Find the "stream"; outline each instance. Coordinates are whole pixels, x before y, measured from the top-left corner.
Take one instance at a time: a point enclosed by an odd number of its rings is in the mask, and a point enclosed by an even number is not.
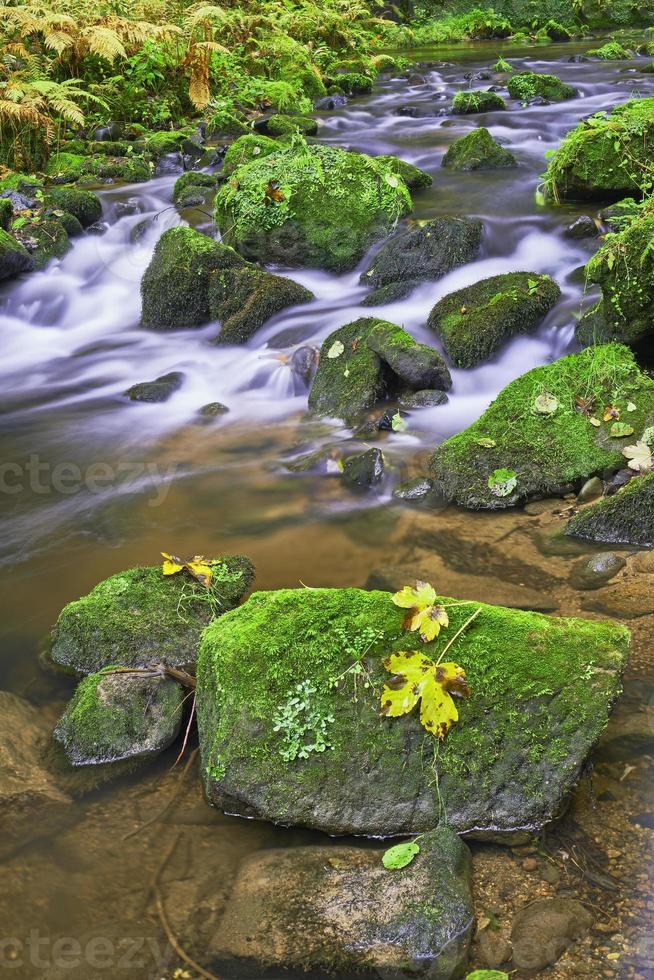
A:
[[[550,274],[561,286],[562,298],[534,334],[512,339],[493,360],[473,370],[452,370],[453,388],[447,405],[410,412],[408,431],[383,433],[378,442],[387,460],[386,479],[376,491],[355,495],[332,474],[290,472],[288,464],[323,447],[344,457],[365,447],[343,425],[307,418],[307,388],[291,369],[290,356],[298,345],[318,346],[337,327],[370,313],[359,277],[371,254],[348,274],[274,268],[314,291],[315,301],[279,314],[242,347],[215,346],[218,324],[195,330],[160,332],[140,329],[140,281],[161,232],[183,221],[210,232],[212,218],[201,208],[178,213],[170,203],[176,173],[143,184],[99,187],[107,231],[77,239],[64,259],[0,289],[0,457],[0,557],[1,687],[19,693],[56,719],[72,685],[39,670],[36,653],[62,607],[123,567],[157,563],[160,553],[247,554],[257,566],[257,588],[364,585],[372,571],[410,563],[483,600],[491,590],[549,589],[560,613],[584,615],[581,596],[568,583],[570,556],[543,552],[537,535],[558,523],[564,503],[556,500],[499,516],[413,509],[391,498],[393,486],[417,473],[429,450],[476,419],[502,388],[523,372],[575,350],[574,325],[585,297],[582,268],[597,243],[567,237],[564,230],[581,214],[597,215],[598,206],[545,206],[536,195],[546,155],[581,118],[638,95],[654,95],[654,75],[642,75],[634,63],[570,62],[571,56],[597,44],[589,43],[528,47],[492,42],[410,51],[420,78],[382,77],[369,97],[352,99],[341,109],[319,113],[319,141],[375,154],[394,154],[433,174],[433,187],[413,193],[415,220],[457,213],[481,218],[485,229],[478,259],[372,314],[402,325],[420,342],[438,345],[425,323],[432,307],[444,294],[492,275],[519,270]],[[174,920],[183,906],[194,910],[188,922],[175,919],[176,935],[202,936],[202,920],[225,901],[238,859],[263,847],[324,838],[236,820],[210,810],[191,780],[174,815],[122,843],[122,834],[161,809],[174,784],[173,751],[139,777],[120,779],[72,804],[68,825],[35,841],[6,862],[0,963],[12,966],[5,935],[24,943],[32,929],[49,938],[41,968],[23,954],[15,959],[16,977],[176,977],[165,954],[152,953],[160,930],[147,896],[171,827],[183,834],[166,887]],[[636,903],[646,887],[647,858],[632,812],[647,810],[642,741],[654,742],[651,708],[654,691],[647,675],[653,616],[635,622],[635,652],[625,702],[611,728],[639,718],[643,736],[635,757],[608,754],[604,776],[616,801],[614,835],[624,840],[615,868],[616,889],[592,897],[617,917],[625,893]],[[524,107],[510,99],[508,111],[469,116],[446,114],[455,92],[492,83],[465,79],[464,74],[490,68],[500,53],[517,68],[553,73],[579,89],[579,97],[562,103]],[[142,940],[141,960],[107,970],[59,968],[51,943],[59,937],[135,936]],[[519,160],[518,170],[457,173],[441,169],[441,158],[452,141],[481,124]],[[521,897],[530,900],[529,877],[508,851],[488,845],[478,848],[480,895],[487,886],[499,918]],[[184,385],[164,404],[131,403],[123,394],[132,384],[183,371]],[[589,838],[604,832],[593,803],[577,801],[587,815],[575,817]],[[226,404],[230,412],[210,421],[199,416],[201,407],[213,401]],[[598,976],[637,976],[604,958]],[[138,212],[117,217],[117,206],[130,199]],[[654,966],[654,943],[636,956]],[[546,976],[581,976],[575,969]],[[611,942],[609,930],[594,942]],[[625,765],[633,771],[619,783]]]

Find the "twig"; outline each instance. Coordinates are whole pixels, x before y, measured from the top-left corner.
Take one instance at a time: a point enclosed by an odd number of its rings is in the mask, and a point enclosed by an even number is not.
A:
[[[170,808],[176,800],[182,786],[185,778],[199,750],[196,747],[190,755],[175,785],[173,792],[162,809],[135,829],[129,832],[122,837],[123,842],[140,833],[147,827],[161,819]]]
[[[442,661],[447,652],[456,640],[467,628],[482,611],[482,607],[480,606],[459,629],[447,643],[436,662],[437,667]]]
[[[183,741],[182,746],[172,768],[174,769],[180,761],[184,754],[188,741],[191,728],[195,713],[196,703],[196,694],[193,692],[193,700],[189,717]]]
[[[167,917],[160,888],[157,882],[155,882],[155,897],[157,910],[161,922],[169,942],[177,956],[189,966],[200,976],[206,980],[221,980],[217,975],[205,969],[201,966],[188,954],[179,943],[173,932]]]

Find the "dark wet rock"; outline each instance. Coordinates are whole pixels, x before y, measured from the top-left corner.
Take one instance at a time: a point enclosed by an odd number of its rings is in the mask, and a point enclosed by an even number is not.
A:
[[[654,547],[654,474],[633,479],[619,492],[584,509],[570,519],[564,532],[568,535],[588,541],[618,544],[628,544],[643,547]]]
[[[102,205],[98,196],[92,192],[72,187],[62,187],[51,188],[48,192],[45,199],[45,204],[74,215],[85,229],[98,221],[102,215]]]
[[[566,60],[570,63],[577,63],[575,64],[584,63],[589,63],[590,59],[580,54],[576,54],[571,56]]]
[[[84,233],[84,228],[78,219],[72,214],[66,213],[68,212],[57,211],[56,218],[63,226],[69,238],[78,237]],[[51,216],[49,212],[44,212],[49,216]]]
[[[501,146],[484,127],[479,127],[454,141],[444,156],[442,162],[443,167],[457,171],[469,171],[481,169],[500,169],[517,167],[517,162],[513,154]]]
[[[474,922],[471,889],[471,864],[468,849],[450,829],[444,827],[421,838],[420,851],[410,866],[400,871],[384,869],[380,851],[348,846],[308,846],[259,851],[243,861],[227,910],[212,941],[211,952],[217,965],[243,972],[245,965],[303,972],[316,969],[349,976],[372,971],[377,977],[429,976],[430,980],[449,980],[464,973]]]
[[[418,477],[410,481],[400,484],[394,488],[392,496],[396,499],[414,502],[423,500],[429,496],[432,490],[432,482],[428,478]]]
[[[597,554],[588,559],[581,559],[572,567],[569,579],[573,588],[585,590],[591,590],[603,587],[609,581],[617,575],[626,565],[625,558],[615,553],[608,552]]]
[[[506,109],[506,104],[503,98],[495,92],[478,90],[474,91],[459,92],[454,98],[452,105],[452,112],[455,114],[473,114]]]
[[[581,215],[571,224],[565,230],[566,237],[574,239],[597,238],[599,234],[598,228],[595,222],[589,215]]]
[[[289,363],[292,371],[304,384],[308,386],[317,367],[319,351],[314,347],[308,345],[297,348],[292,352]]]
[[[370,487],[376,485],[382,480],[384,473],[384,457],[381,451],[375,447],[364,452],[347,458],[343,466],[343,481],[348,485],[354,487]]]
[[[478,71],[471,71],[465,72],[463,76],[465,80],[472,81],[479,81],[490,80],[492,77],[492,73],[486,70],[480,70]]]
[[[493,970],[509,962],[512,954],[511,945],[503,935],[492,928],[487,928],[478,933],[475,943],[477,955],[481,962]],[[507,974],[500,974],[497,980],[504,980]],[[494,980],[487,972],[485,980]],[[483,976],[477,980],[484,980]]]
[[[301,455],[286,463],[285,467],[289,472],[300,474],[313,473],[324,476],[341,476],[343,472],[343,465],[340,450],[330,447],[326,447],[315,451]]]
[[[63,257],[71,246],[66,230],[61,222],[53,218],[47,218],[41,221],[28,221],[15,232],[15,236],[31,255],[35,269],[43,269],[51,259]]]
[[[429,407],[436,407],[447,403],[448,397],[446,393],[441,390],[423,389],[411,392],[402,392],[399,397],[400,404],[403,408],[410,409],[415,409]]]
[[[60,789],[44,764],[44,756],[50,737],[49,724],[43,719],[43,712],[17,696],[5,691],[0,692],[0,857],[5,857],[31,840],[42,835],[54,833],[70,811],[71,798]]]
[[[229,412],[229,408],[221,402],[210,402],[200,408],[199,412],[200,416],[206,419],[209,419],[221,416]]]
[[[332,111],[336,109],[344,107],[349,102],[346,96],[342,94],[335,94],[333,95],[329,95],[319,99],[315,103],[315,109],[323,111]]]
[[[403,281],[391,282],[374,290],[370,293],[361,301],[361,305],[365,307],[372,307],[386,305],[396,302],[408,295],[420,284],[420,280],[415,279],[407,279]]]
[[[101,221],[97,221],[87,227],[87,234],[94,235],[101,235],[106,232],[108,227],[105,223]]]
[[[25,247],[6,231],[0,229],[0,280],[12,278],[22,273],[31,271],[34,267],[34,260]]]
[[[125,396],[134,401],[140,401],[154,403],[165,402],[177,391],[182,387],[185,375],[181,372],[171,372],[152,381],[137,383],[124,392]]]
[[[249,588],[254,578],[254,567],[248,558],[227,556],[216,560],[211,590],[216,603],[207,602],[207,589],[183,573],[164,577],[160,566],[135,568],[114,575],[101,582],[87,595],[67,605],[62,611],[52,632],[51,660],[55,664],[77,674],[90,674],[109,666],[146,667],[161,663],[171,666],[188,666],[195,662],[200,633],[215,614],[220,615],[237,605]]]
[[[603,589],[585,596],[582,602],[582,608],[599,612],[609,616],[624,619],[631,619],[654,614],[654,591],[650,583],[640,578],[633,580],[629,579],[616,585]]]
[[[181,152],[177,151],[165,154],[157,159],[154,170],[155,176],[162,176],[171,175],[177,173],[182,173],[184,170],[184,160]]]
[[[153,258],[144,275],[141,285],[143,326],[160,329],[200,326],[216,318],[221,321],[220,343],[242,343],[272,316],[289,306],[308,301],[314,296],[302,286],[285,277],[273,275],[246,261],[231,248],[190,228],[179,226],[164,232],[156,246]]]
[[[562,82],[557,76],[526,71],[512,74],[506,82],[510,96],[524,102],[528,102],[540,97],[548,102],[555,102],[567,100],[577,96],[578,92],[575,88]]]
[[[447,295],[434,306],[428,320],[428,327],[440,335],[446,352],[454,364],[460,367],[469,368],[490,358],[504,342],[519,333],[527,333],[534,330],[560,297],[560,288],[549,276],[523,272],[504,274],[485,279]]]
[[[135,197],[131,197],[124,201],[117,202],[115,206],[115,213],[117,218],[138,214],[142,212],[143,207],[139,199]]]
[[[412,386],[419,390],[425,387],[447,389],[451,388],[451,378],[439,351],[418,343],[400,326],[372,318],[362,318],[334,331],[322,344],[318,367],[309,396],[309,408],[318,415],[337,417],[351,423],[362,412],[373,407],[380,401]]]
[[[607,478],[604,487],[604,495],[608,497],[615,494],[629,483],[636,475],[633,470],[624,467]]]
[[[424,110],[417,106],[409,105],[395,106],[392,111],[394,115],[410,118],[417,118],[424,114]]]
[[[594,921],[594,917],[585,906],[577,900],[557,897],[538,899],[517,913],[513,921],[511,936],[513,951],[512,965],[519,970],[539,971],[554,964],[571,944],[587,933]]]
[[[638,433],[654,423],[654,381],[640,370],[628,348],[615,343],[586,349],[530,371],[511,382],[473,425],[442,443],[435,451],[430,462],[430,472],[437,490],[445,499],[471,509],[501,509],[531,500],[563,495],[579,487],[592,476],[609,473],[622,465],[624,440],[610,437],[608,426],[593,427],[585,416],[576,410],[571,394],[584,390],[590,375],[597,379],[597,404],[609,404],[615,393],[615,379],[619,374],[624,390],[638,407],[630,416],[630,423]],[[544,399],[553,409],[549,415],[540,411],[535,399],[544,392],[556,401]]]
[[[98,141],[107,141],[118,140],[123,136],[124,128],[121,123],[111,121],[103,125],[97,127],[91,134],[91,139]]]
[[[215,217],[226,244],[234,246],[245,258],[266,262],[281,262],[288,266],[310,266],[342,272],[352,268],[372,244],[386,236],[411,209],[411,200],[406,184],[386,164],[364,154],[348,152],[333,146],[299,143],[297,137],[291,142],[275,141],[275,151],[261,153],[236,167],[233,172],[233,180],[221,188],[215,199]],[[238,158],[242,148],[240,139],[225,157]],[[252,135],[245,146],[249,155],[254,149]],[[269,189],[267,196],[262,194],[262,186]]]
[[[198,659],[198,717],[204,777],[209,800],[225,811],[281,824],[308,826],[334,834],[408,834],[435,828],[443,811],[456,832],[512,843],[543,826],[558,813],[606,723],[609,710],[618,695],[629,642],[628,630],[615,623],[565,619],[480,604],[481,612],[457,640],[456,661],[466,672],[472,694],[459,703],[460,720],[441,745],[426,737],[416,711],[400,718],[379,718],[379,689],[389,676],[382,662],[392,652],[418,650],[427,657],[437,656],[438,642],[424,645],[417,634],[401,629],[405,613],[391,602],[388,593],[356,590],[300,589],[259,593],[205,630]],[[333,685],[352,665],[353,655],[342,635],[361,644],[368,685],[353,699],[347,678]],[[291,699],[298,696],[298,683],[307,705],[298,723],[290,727],[281,720]],[[451,636],[470,618],[470,605],[448,604]],[[372,643],[360,633],[372,623],[378,635]],[[442,805],[434,779],[424,777],[435,767]]]
[[[361,283],[377,288],[397,283],[413,285],[417,282],[438,279],[454,269],[470,261],[478,254],[481,242],[482,224],[479,220],[462,217],[444,216],[427,221],[419,226],[410,227],[388,241],[377,253],[368,269],[361,276]]]
[[[98,765],[118,762],[129,759],[141,759],[157,755],[173,742],[180,730],[185,692],[181,684],[171,678],[158,674],[153,676],[124,672],[110,671],[88,675],[81,681],[71,701],[54,729],[54,738],[60,743],[69,762],[74,766]]]

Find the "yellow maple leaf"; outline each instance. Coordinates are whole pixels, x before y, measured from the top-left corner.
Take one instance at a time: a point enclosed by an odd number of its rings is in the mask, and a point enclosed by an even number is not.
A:
[[[427,731],[442,740],[459,716],[453,697],[465,697],[470,693],[464,669],[452,662],[437,664],[417,651],[393,653],[383,661],[384,665],[393,675],[385,684],[381,697],[381,713],[388,717],[399,717],[408,713],[421,701],[420,721]]]
[[[409,610],[403,622],[403,627],[410,631],[419,631],[423,642],[430,642],[438,636],[442,627],[447,627],[449,623],[449,617],[444,607],[435,604],[436,592],[430,584],[417,580],[415,588],[407,586],[392,596],[393,603],[399,607]]]
[[[211,583],[213,573],[212,566],[217,561],[204,559],[204,556],[197,555],[189,559],[181,559],[171,554],[162,552],[161,554],[164,560],[162,566],[162,573],[166,576],[174,575],[184,570],[203,586],[208,589]]]

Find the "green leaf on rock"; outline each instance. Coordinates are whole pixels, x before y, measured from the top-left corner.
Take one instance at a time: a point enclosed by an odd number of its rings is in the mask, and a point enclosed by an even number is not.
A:
[[[477,444],[483,448],[495,448],[497,444],[495,440],[486,437],[482,437],[475,440]]]
[[[654,426],[650,426],[644,430],[643,435],[642,433],[641,441],[647,444],[650,448],[654,447]]]
[[[396,432],[405,432],[408,428],[408,424],[399,412],[397,412],[392,416],[391,422],[392,430]]]
[[[557,410],[559,405],[557,398],[553,395],[547,392],[544,392],[535,399],[533,405],[534,411],[538,414],[549,416],[554,414]]]
[[[337,340],[332,345],[327,353],[327,357],[331,359],[335,359],[343,354],[345,348],[342,342]]]
[[[634,428],[626,423],[622,422],[615,422],[609,431],[609,435],[613,438],[623,438],[634,434]]]
[[[488,486],[490,490],[495,496],[504,497],[510,495],[517,485],[517,472],[510,470],[501,468],[494,471],[488,479]]]
[[[382,862],[385,868],[393,870],[401,869],[409,865],[420,851],[419,845],[413,841],[398,844],[391,847],[385,851],[382,858]]]

